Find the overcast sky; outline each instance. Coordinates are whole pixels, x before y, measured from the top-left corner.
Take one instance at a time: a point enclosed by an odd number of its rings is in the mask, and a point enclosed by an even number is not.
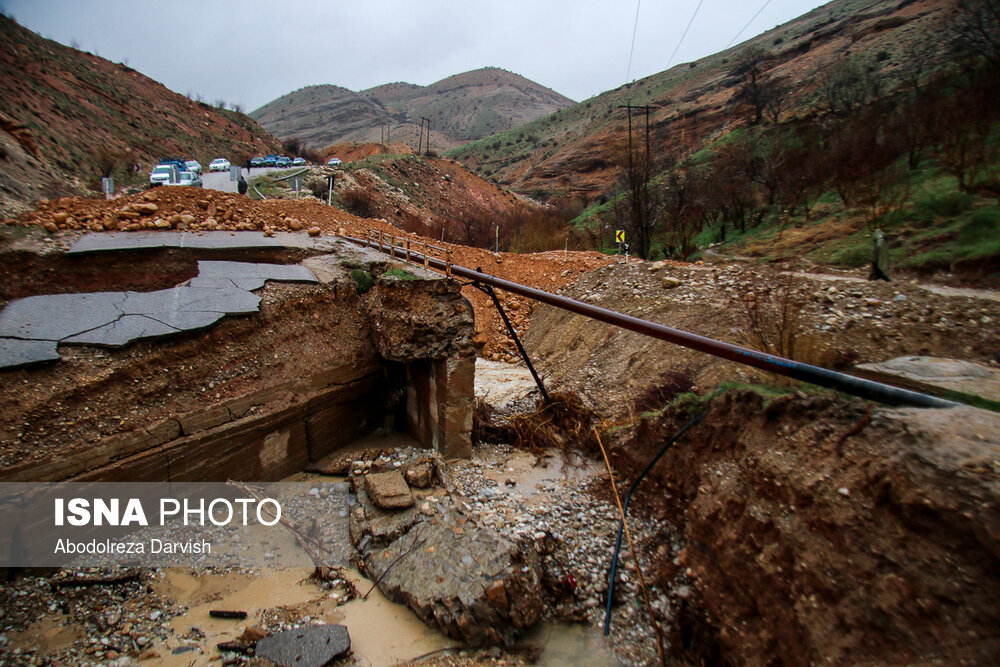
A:
[[[290,2],[210,0],[0,0],[0,7],[22,25],[49,38],[128,65],[181,94],[199,94],[208,102],[240,103],[248,112],[288,92],[312,84],[334,84],[357,90],[398,81],[427,85],[454,74],[486,66],[503,67],[579,101],[637,79],[724,49],[750,21],[738,43],[825,3],[818,0],[701,0],[701,6],[674,59],[670,59],[700,0],[505,0],[491,3],[474,0],[294,0]],[[631,65],[629,59],[637,8],[638,19]]]

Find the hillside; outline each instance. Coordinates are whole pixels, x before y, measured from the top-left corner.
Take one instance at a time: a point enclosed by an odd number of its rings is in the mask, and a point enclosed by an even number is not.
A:
[[[666,71],[641,79],[511,130],[463,146],[450,154],[474,170],[522,191],[558,195],[581,191],[594,198],[615,180],[620,151],[627,138],[627,113],[619,105],[655,105],[649,118],[655,157],[662,160],[696,152],[743,121],[736,107],[740,86],[732,71],[740,54],[750,46],[758,47],[767,55],[763,69],[767,76],[783,80],[790,88],[782,118],[807,115],[820,103],[817,92],[822,73],[837,61],[855,57],[870,58],[884,75],[896,79],[904,75],[914,43],[931,39],[954,0],[835,0],[804,15],[731,48],[690,63],[679,64]],[[644,117],[634,118],[637,128],[644,128]]]
[[[488,135],[515,127],[573,104],[572,100],[516,74],[497,68],[484,68],[446,78],[429,86],[422,86],[406,83],[392,83],[357,92],[331,85],[310,86],[290,93],[250,113],[269,132],[282,139],[296,136],[314,148],[322,148],[332,143],[382,141],[383,124],[389,124],[390,140],[417,144],[421,118],[429,118],[431,125],[431,146],[436,150],[446,150]]]
[[[588,206],[569,227],[580,248],[613,249],[612,229],[624,229],[633,253],[649,258],[695,259],[722,255],[762,261],[800,261],[852,268],[870,264],[876,236],[885,239],[880,261],[889,272],[941,273],[945,279],[976,283],[1000,281],[1000,216],[995,199],[1000,191],[1000,111],[994,103],[1000,93],[1000,14],[990,0],[879,0],[837,0],[738,46],[609,92],[515,129],[469,144],[448,154],[483,176],[533,197]],[[640,107],[632,112],[634,156],[627,160],[627,104]],[[645,160],[647,108],[649,161]]]
[[[279,144],[246,115],[192,101],[128,67],[41,37],[4,16],[0,16],[0,142],[3,148],[0,176],[0,215],[12,215],[40,199],[93,190],[108,169],[119,183],[125,180],[132,163],[139,163],[141,180],[161,155],[184,155],[206,163],[219,155],[235,160],[251,154],[275,151]]]

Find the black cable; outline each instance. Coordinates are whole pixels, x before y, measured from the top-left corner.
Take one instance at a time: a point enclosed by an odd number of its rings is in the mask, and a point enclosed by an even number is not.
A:
[[[646,466],[630,487],[623,505],[622,516],[619,520],[619,526],[609,575],[606,611],[604,622],[604,635],[608,636],[610,631],[611,613],[618,557],[621,546],[625,520],[632,495],[644,478],[667,451],[686,431],[701,421],[708,413],[711,406],[711,401],[704,411],[688,422],[664,445],[658,453]],[[639,555],[635,554],[637,561]]]
[[[728,49],[740,36],[771,2],[771,0],[766,0],[762,6],[725,47]]]
[[[667,69],[669,69],[677,52],[678,51],[695,19],[704,1],[705,0],[700,0],[686,27],[669,59],[667,65]]]

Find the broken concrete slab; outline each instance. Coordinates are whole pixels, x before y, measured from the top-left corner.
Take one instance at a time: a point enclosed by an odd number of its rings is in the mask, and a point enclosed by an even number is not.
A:
[[[894,358],[883,362],[859,365],[856,372],[859,376],[872,380],[887,383],[917,391],[939,395],[951,394],[958,398],[981,398],[1000,403],[1000,369],[972,362],[934,357],[915,356]]]
[[[268,280],[303,282],[318,282],[311,271],[304,266],[254,263],[201,261],[198,268],[207,275],[192,280],[191,284],[149,292],[109,292],[31,296],[11,302],[0,313],[0,338],[34,341],[57,341],[69,344],[86,344],[110,347],[122,347],[136,340],[176,334],[210,326],[227,314],[257,313],[261,299],[249,290],[259,288]],[[50,345],[11,344],[0,347],[0,369],[59,358]]]
[[[53,341],[25,340],[13,338],[0,338],[0,369],[9,369],[53,361],[58,361],[60,357],[57,351],[57,343]]]
[[[380,589],[389,599],[408,606],[427,624],[438,628],[449,636],[473,645],[496,644],[510,645],[522,631],[538,621],[542,607],[540,559],[535,549],[510,542],[494,531],[461,514],[452,507],[449,500],[437,503],[439,510],[426,515],[413,508],[398,513],[378,509],[364,491],[358,490],[356,507],[351,514],[351,538],[360,555],[365,574],[377,581]]]
[[[401,509],[413,506],[414,500],[408,485],[399,471],[392,471],[380,473],[372,473],[364,477],[364,484],[365,490],[376,506],[383,509]]]
[[[336,659],[348,653],[352,645],[347,626],[331,624],[329,625],[309,625],[299,629],[282,632],[262,638],[256,643],[256,655],[274,662],[283,667],[324,667]]]
[[[63,343],[89,344],[107,347],[123,347],[134,340],[178,333],[179,329],[167,325],[155,319],[142,315],[124,315],[118,319],[103,326],[63,339]]]
[[[58,341],[107,324],[119,318],[123,314],[119,306],[124,300],[124,294],[116,292],[102,292],[81,294],[59,294],[28,297],[11,301],[0,313],[0,336],[30,340],[41,340]]]
[[[245,248],[270,248],[283,247],[283,244],[258,232],[235,232],[213,231],[194,233],[140,231],[133,232],[85,234],[69,250],[66,254],[79,254],[93,252],[169,248],[218,249]]]
[[[85,234],[73,244],[66,254],[74,255],[86,253],[137,250],[150,250],[170,248],[179,248],[205,250],[255,249],[266,248],[303,248],[327,250],[337,247],[341,242],[336,237],[328,236],[311,237],[304,233],[300,234],[281,232],[271,237],[264,236],[261,232],[249,231],[234,232],[222,231],[184,232],[176,231],[138,231],[134,232],[102,232]]]
[[[204,260],[198,262],[199,277],[213,278],[218,277],[234,278],[241,277],[251,277],[290,282],[319,282],[309,269],[301,265],[287,265],[279,264]]]

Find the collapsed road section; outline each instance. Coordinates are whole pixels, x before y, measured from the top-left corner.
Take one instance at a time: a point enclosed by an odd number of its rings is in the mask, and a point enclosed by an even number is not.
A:
[[[52,362],[6,369],[0,393],[0,477],[5,481],[113,480],[160,481],[272,480],[291,474],[378,427],[408,431],[422,444],[450,457],[469,455],[474,367],[471,315],[454,285],[434,273],[395,265],[379,253],[358,249],[333,239],[289,234],[275,240],[256,234],[223,233],[217,238],[170,232],[157,234],[87,235],[68,253],[36,253],[22,243],[4,251],[4,260],[21,268],[4,288],[0,332],[9,343],[46,346],[45,355],[28,362]],[[19,351],[7,357],[17,364],[25,355]]]

